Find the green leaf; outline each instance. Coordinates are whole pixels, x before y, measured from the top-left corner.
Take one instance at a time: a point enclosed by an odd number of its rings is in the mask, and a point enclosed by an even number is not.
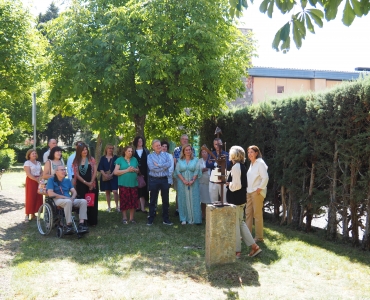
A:
[[[303,10],[307,5],[307,0],[301,0],[301,6]]]
[[[296,18],[293,22],[293,39],[295,43],[297,48],[299,49],[302,45],[302,39],[304,39],[304,37],[301,32],[299,23],[300,23]]]
[[[281,40],[284,43],[281,45],[284,45],[287,41],[289,38],[289,46],[290,44],[290,39],[289,35],[290,31],[290,22],[288,22],[282,27],[281,27],[275,35],[272,45],[273,49],[274,49],[277,51],[279,51],[279,46]]]
[[[322,11],[317,9],[307,9],[306,12],[307,14],[311,16],[311,17],[317,25],[321,28],[323,27],[323,19],[324,15]]]
[[[332,1],[328,1],[324,2],[325,17],[327,21],[329,21],[335,19],[337,15],[339,5],[341,4],[342,0],[330,0]]]
[[[306,26],[309,31],[314,34],[315,32],[314,27],[312,23],[309,15],[307,14],[305,14],[305,16]]]
[[[356,16],[360,17],[364,14],[362,10],[361,3],[355,0],[351,0],[352,5],[355,13],[356,15]]]
[[[279,45],[281,40],[280,36],[281,34],[282,28],[276,32],[272,45],[273,46],[271,47],[277,51],[279,51]]]
[[[316,5],[318,1],[319,0],[309,0],[309,2],[311,6],[316,7]]]
[[[297,3],[293,0],[294,1],[288,0],[276,0],[275,3],[276,5],[283,14],[292,10],[292,9],[296,4]]]
[[[268,17],[272,18],[273,9],[274,7],[274,3],[270,3],[269,7],[268,8]]]
[[[344,8],[342,21],[346,26],[350,26],[352,23],[355,17],[355,13],[351,6],[349,2],[349,0],[346,0],[345,8]]]
[[[272,1],[270,0],[263,0],[265,1],[261,1],[263,2],[261,3],[259,8],[260,12],[265,13],[267,10],[268,4]]]

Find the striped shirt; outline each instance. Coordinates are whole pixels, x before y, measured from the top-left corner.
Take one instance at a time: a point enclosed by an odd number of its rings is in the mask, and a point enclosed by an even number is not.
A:
[[[171,161],[170,156],[166,154],[168,153],[162,152],[158,154],[154,152],[150,154],[149,153],[147,160],[148,167],[149,171],[149,176],[158,177],[167,177],[171,174],[169,174],[169,169],[171,166]],[[157,166],[154,164],[156,162]]]

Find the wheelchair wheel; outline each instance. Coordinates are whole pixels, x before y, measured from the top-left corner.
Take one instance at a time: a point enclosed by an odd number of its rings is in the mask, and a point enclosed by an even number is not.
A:
[[[64,236],[63,227],[59,226],[57,228],[57,236],[58,238],[62,238]]]
[[[39,209],[37,219],[37,226],[40,233],[40,234],[44,235],[48,235],[52,229],[53,225],[53,214],[51,206],[47,203],[44,203]]]

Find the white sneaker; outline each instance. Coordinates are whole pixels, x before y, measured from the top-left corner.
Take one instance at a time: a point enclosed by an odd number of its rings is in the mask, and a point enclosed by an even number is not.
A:
[[[105,211],[110,212],[111,210],[111,208],[110,207]]]
[[[119,212],[120,212],[120,208],[118,207],[116,207],[116,211]]]

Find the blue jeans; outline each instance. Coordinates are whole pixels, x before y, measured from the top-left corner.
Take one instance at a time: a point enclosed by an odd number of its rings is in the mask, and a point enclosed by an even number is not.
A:
[[[149,215],[149,221],[152,223],[156,215],[156,209],[159,191],[161,191],[162,201],[162,217],[164,222],[169,221],[169,186],[167,177],[162,177],[158,178],[150,176],[148,178],[148,187],[150,192]]]

